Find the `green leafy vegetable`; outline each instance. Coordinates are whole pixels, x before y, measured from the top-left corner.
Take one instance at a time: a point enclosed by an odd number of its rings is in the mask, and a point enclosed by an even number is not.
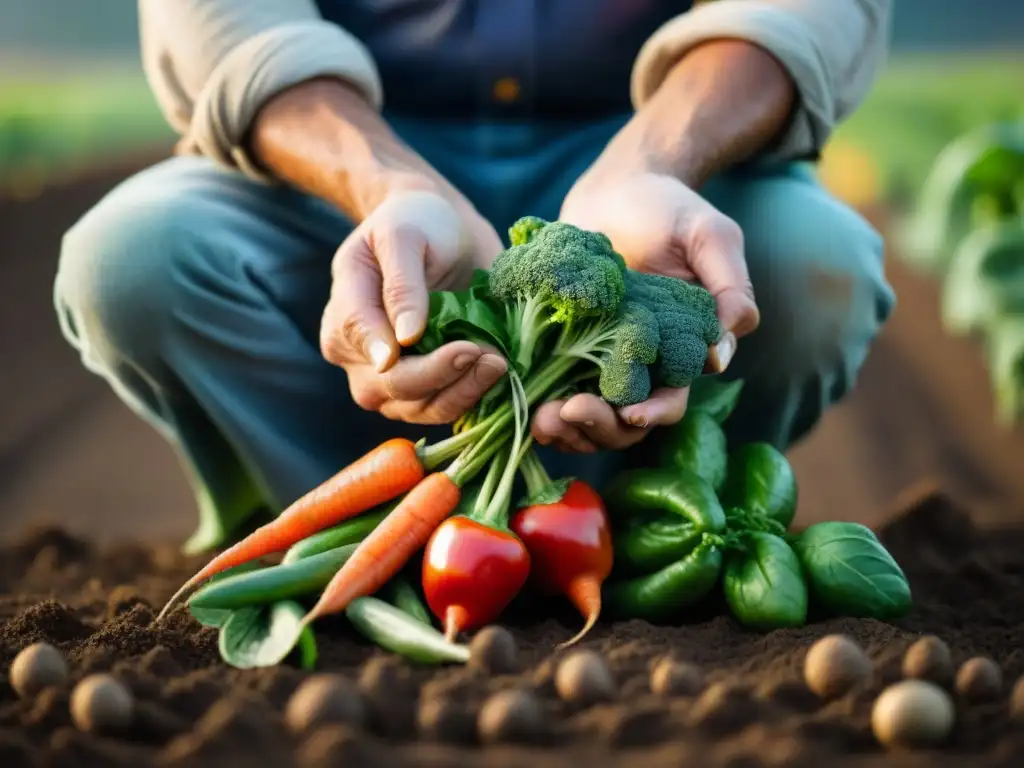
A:
[[[807,575],[812,596],[822,607],[838,615],[861,618],[892,619],[904,615],[911,608],[911,592],[909,584],[902,570],[870,529],[860,524],[847,522],[823,522],[811,526],[795,539],[793,547]]]
[[[994,382],[997,413],[998,420],[1003,424],[1009,426],[1017,422],[1024,414],[1024,314],[1002,318],[993,322],[989,330],[988,346],[991,374]]]
[[[726,601],[735,617],[746,627],[763,630],[801,626],[806,622],[808,602],[808,589],[799,560],[790,545],[780,537],[766,533],[752,533],[747,538],[747,551],[730,552],[726,557],[723,584]]]
[[[724,424],[735,408],[743,389],[743,380],[739,379],[728,381],[723,379],[719,376],[699,376],[691,385],[687,405],[687,413],[696,412],[704,412],[716,421],[720,425]]]
[[[964,334],[988,330],[992,325],[1007,314],[1024,315],[1024,218],[999,222],[974,230],[960,243],[943,284],[942,299],[943,322],[951,332]]]
[[[797,509],[798,491],[795,476],[789,463],[784,455],[768,443],[749,443],[737,447],[729,458],[727,478],[721,494],[723,504],[728,507],[736,507],[769,517],[787,528],[791,523]]]
[[[221,628],[219,639],[219,648],[222,658],[232,666],[242,669],[274,666],[284,661],[295,649],[299,648],[301,666],[306,669],[312,668],[316,660],[316,643],[310,628],[302,629],[301,623],[306,611],[302,605],[292,601],[282,601],[269,606],[242,608],[234,611]]]
[[[715,419],[707,413],[699,410],[693,411],[688,410],[683,419],[668,429],[662,446],[660,466],[681,468],[704,479],[716,492],[720,490],[726,479],[728,456],[725,434]]]
[[[430,304],[427,328],[423,336],[416,346],[418,352],[426,354],[451,341],[466,340],[493,347],[508,355],[510,343],[501,306],[491,299],[486,283],[476,276],[471,287],[463,292],[433,291],[430,295]]]

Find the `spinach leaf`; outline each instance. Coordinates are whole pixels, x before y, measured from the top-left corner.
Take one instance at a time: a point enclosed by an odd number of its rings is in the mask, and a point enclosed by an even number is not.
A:
[[[770,444],[757,442],[741,445],[733,451],[729,458],[727,476],[721,495],[723,506],[734,507],[764,515],[788,528],[796,512],[798,492],[795,476],[786,457]]]
[[[740,623],[746,627],[763,630],[802,626],[806,622],[808,603],[808,589],[800,562],[790,545],[780,537],[767,533],[759,532],[750,534],[747,539],[748,550],[730,553],[726,560],[723,580],[724,594],[731,611]]]
[[[683,419],[668,430],[661,448],[661,466],[668,468],[674,467],[686,470],[704,479],[716,492],[720,490],[726,478],[728,457],[725,433],[713,417],[705,411],[688,411]]]
[[[987,331],[991,323],[1009,314],[1024,314],[1024,220],[1007,220],[975,229],[959,244],[942,287],[942,315],[944,324],[951,332],[965,334],[977,331]]]
[[[910,609],[912,600],[910,586],[902,570],[870,529],[861,524],[846,522],[823,522],[811,526],[795,539],[793,547],[807,575],[812,596],[822,607],[835,614],[858,618],[892,619],[902,616]]]
[[[700,376],[692,382],[687,403],[687,413],[699,411],[707,414],[719,424],[723,424],[733,412],[743,389],[743,380],[739,379],[730,381],[726,381],[719,376]]]
[[[301,621],[306,612],[302,605],[292,601],[282,601],[269,606],[249,607],[234,610],[220,629],[219,648],[222,657],[228,664],[241,669],[275,666],[283,661],[298,647],[300,653],[300,662],[303,668],[310,669],[315,662],[317,654],[315,640],[311,629],[301,630]]]
[[[466,340],[494,347],[507,355],[510,349],[510,339],[506,328],[504,308],[490,295],[487,274],[484,270],[476,270],[469,288],[462,291],[431,291],[427,327],[423,337],[415,346],[416,351],[422,354],[428,353],[451,341]]]
[[[1017,422],[1024,414],[1024,313],[1022,315],[1002,318],[994,323],[989,331],[988,347],[991,372],[994,383],[997,417],[1002,424],[1010,426]]]

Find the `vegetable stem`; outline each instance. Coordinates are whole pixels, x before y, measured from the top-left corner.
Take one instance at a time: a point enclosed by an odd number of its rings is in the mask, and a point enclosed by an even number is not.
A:
[[[528,497],[534,497],[550,486],[553,482],[535,450],[530,445],[530,449],[525,453],[519,467],[526,484]]]
[[[524,452],[531,446],[528,440],[524,447],[524,436],[528,422],[529,413],[525,390],[519,377],[513,373],[510,377],[513,390],[515,425],[515,430],[509,458],[496,490],[480,520],[494,528],[507,528],[511,493],[520,462]]]

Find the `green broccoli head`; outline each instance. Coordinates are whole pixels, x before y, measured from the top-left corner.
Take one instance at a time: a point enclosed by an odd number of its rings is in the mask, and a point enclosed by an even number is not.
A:
[[[490,289],[495,297],[503,301],[538,300],[552,309],[551,320],[557,322],[615,312],[625,293],[624,260],[615,252],[606,236],[559,222],[547,223],[533,217],[518,220],[510,230],[510,238],[515,244],[498,256],[490,271]]]
[[[702,373],[706,360],[708,347],[719,339],[720,331],[714,298],[706,289],[679,279],[628,270],[626,274],[626,295],[617,317],[613,346],[603,361],[599,390],[607,402],[620,406],[641,402],[648,397],[652,386],[685,387]]]

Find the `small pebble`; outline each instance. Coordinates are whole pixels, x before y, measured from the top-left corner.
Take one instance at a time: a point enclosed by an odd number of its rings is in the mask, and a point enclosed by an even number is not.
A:
[[[1024,720],[1024,675],[1018,679],[1013,688],[1010,696],[1009,705],[1011,714],[1015,719]]]
[[[26,647],[19,652],[12,663],[9,674],[10,685],[21,698],[33,697],[47,687],[62,685],[68,678],[68,666],[62,653],[52,645],[41,642]]]
[[[807,653],[804,665],[804,675],[807,686],[821,698],[828,699],[842,696],[854,687],[870,678],[872,671],[872,662],[861,647],[852,639],[844,635],[831,635],[822,638],[814,643]]]
[[[485,701],[478,714],[477,721],[477,731],[482,742],[486,744],[505,742],[527,742],[536,738],[541,731],[543,724],[540,706],[535,696],[527,691],[514,689],[498,692]]]
[[[872,709],[871,722],[874,733],[879,742],[886,746],[921,747],[936,746],[944,742],[951,732],[955,719],[955,709],[951,697],[939,686],[927,681],[913,679],[899,682],[885,689],[876,700]]]
[[[406,681],[401,673],[396,661],[388,656],[376,656],[366,661],[362,667],[358,680],[358,687],[366,696],[388,698],[396,691],[406,687]]]
[[[663,658],[655,664],[651,672],[650,687],[653,693],[666,696],[696,696],[703,690],[705,682],[703,673],[698,667],[692,664],[677,661],[671,658]]]
[[[493,625],[482,628],[472,639],[470,643],[470,665],[493,674],[510,674],[518,671],[518,651],[517,644],[511,632],[502,627]]]
[[[421,701],[417,716],[417,731],[422,738],[439,742],[454,743],[467,743],[472,739],[475,725],[471,712],[450,699],[438,696]]]
[[[935,636],[925,636],[915,642],[909,647],[904,656],[902,666],[902,672],[905,678],[926,680],[942,685],[948,685],[953,679],[953,664],[949,647],[944,641]]]
[[[599,702],[612,700],[615,696],[616,685],[610,669],[603,657],[596,652],[583,650],[578,650],[567,655],[559,664],[555,673],[555,687],[559,695],[563,700],[586,706]]]
[[[350,680],[340,675],[328,674],[318,674],[310,677],[297,688],[289,700],[285,710],[285,722],[294,733],[301,733],[322,725],[339,724],[361,727],[365,723],[366,715],[365,707],[358,689]]]
[[[70,700],[70,710],[73,722],[81,731],[100,732],[112,732],[122,730],[129,726],[133,718],[135,706],[132,694],[124,685],[115,678],[106,674],[96,674],[85,678],[73,689]]]
[[[975,657],[965,662],[960,668],[956,676],[955,687],[958,694],[965,699],[973,701],[980,701],[994,699],[1000,694],[1003,686],[1002,672],[999,666],[992,660],[986,657]]]

